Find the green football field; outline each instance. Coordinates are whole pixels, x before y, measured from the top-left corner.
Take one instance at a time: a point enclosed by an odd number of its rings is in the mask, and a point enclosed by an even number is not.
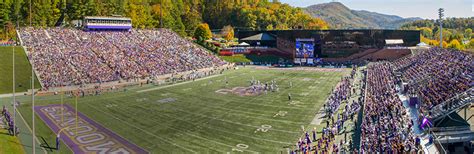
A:
[[[161,152],[183,153],[196,152],[204,153],[215,152],[221,153],[234,151],[279,153],[281,151],[286,152],[286,147],[293,146],[302,133],[302,125],[306,128],[315,126],[310,124],[316,113],[322,106],[331,90],[344,74],[348,74],[348,71],[305,71],[256,69],[250,67],[227,71],[222,74],[191,82],[187,82],[165,87],[151,86],[129,88],[125,91],[103,94],[99,96],[89,96],[79,99],[78,108],[80,112],[130,141],[147,150],[154,153]],[[256,96],[242,96],[231,94],[222,94],[215,92],[222,88],[248,87],[252,78],[265,82],[276,81],[279,86],[279,92],[270,92]],[[36,123],[38,138],[43,138],[50,146],[54,145],[55,136],[49,128],[37,116]],[[27,122],[31,124],[31,106],[29,97],[19,97],[21,104],[20,111]],[[60,96],[37,97],[35,105],[60,104]],[[59,153],[72,153],[69,149],[63,147]],[[66,98],[65,102],[73,106],[73,98]],[[292,101],[288,101],[288,93],[292,94]],[[225,83],[226,78],[229,81],[227,87]],[[288,86],[291,81],[293,86]]]
[[[31,77],[31,66],[27,59],[27,57],[22,47],[15,47],[15,63],[16,87],[15,92],[25,92],[30,89]],[[11,93],[13,92],[13,76],[12,72],[13,68],[12,63],[13,65],[13,47],[0,47],[0,63],[1,61],[0,70],[0,94]],[[39,83],[36,79],[35,84],[35,88],[41,88]]]

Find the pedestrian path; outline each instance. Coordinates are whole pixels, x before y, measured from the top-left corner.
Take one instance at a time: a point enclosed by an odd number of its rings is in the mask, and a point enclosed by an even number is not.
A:
[[[419,121],[418,122],[419,113],[416,107],[417,106],[412,106],[410,105],[408,100],[409,98],[404,95],[400,93],[398,95],[400,99],[403,103],[403,105],[408,113],[410,114],[410,117],[414,124],[413,128],[412,126],[412,131],[415,135],[420,137],[421,139],[421,145],[424,153],[429,154],[435,154],[439,153],[438,149],[436,148],[435,144],[429,144],[429,136],[425,134],[424,133],[422,129],[420,129],[419,125],[418,127]]]
[[[344,121],[344,126],[345,130],[338,134],[336,137],[335,143],[340,144],[338,143],[344,142],[345,147],[347,147],[347,150],[356,148],[357,149],[358,149],[360,141],[360,124],[362,120],[362,109],[363,111],[362,105],[359,110],[355,115],[353,120],[352,121],[350,117],[345,123]],[[344,109],[345,105],[349,105],[352,101],[356,101],[357,102],[364,92],[364,89],[361,89],[363,78],[362,70],[366,69],[364,68],[366,67],[359,67],[352,82],[352,86],[351,91],[356,91],[351,96],[344,106],[341,106],[338,112],[342,113],[343,109]],[[349,141],[351,141],[352,145],[349,144]]]

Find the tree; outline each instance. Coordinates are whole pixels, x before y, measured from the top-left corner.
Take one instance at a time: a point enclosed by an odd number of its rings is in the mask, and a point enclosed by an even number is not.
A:
[[[325,30],[329,28],[328,24],[326,22],[319,18],[313,18],[308,24],[305,28],[307,29],[316,30]]]
[[[194,33],[194,37],[197,38],[201,38],[205,40],[207,40],[211,39],[212,35],[211,31],[210,30],[209,25],[207,23],[203,23],[199,25],[198,26],[196,29]]]
[[[230,41],[234,39],[234,30],[232,26],[228,25],[228,26],[223,27],[221,35],[228,41]]]
[[[5,24],[6,32],[6,37],[7,39],[11,39],[16,38],[16,32],[14,26],[12,22],[8,22]]]
[[[458,40],[455,39],[453,40],[449,43],[448,48],[451,48],[459,50],[463,50],[464,49],[462,45]]]
[[[200,9],[196,6],[187,5],[186,7],[185,5],[185,11],[182,15],[181,18],[184,25],[185,29],[188,34],[188,36],[192,36],[193,33],[196,27],[200,24],[202,20],[202,16],[198,9]]]
[[[244,8],[242,9],[241,9],[239,13],[239,17],[238,17],[240,21],[239,22],[239,27],[246,27],[244,28],[249,29],[253,30],[257,29],[257,16],[253,14],[251,10]]]
[[[271,24],[267,25],[268,26],[264,29],[269,30],[273,30],[274,29],[272,24]]]
[[[474,38],[470,40],[468,44],[468,48],[474,48]]]
[[[474,25],[474,17],[470,17],[468,18],[446,18],[443,22],[443,40],[449,42],[455,39],[459,41],[464,40],[470,40],[474,35],[472,32]],[[421,35],[431,40],[439,40],[440,33],[438,24],[436,20],[416,20],[418,21],[409,22],[403,25],[400,29],[408,29],[415,30],[413,29],[420,30]]]
[[[32,8],[30,13],[30,1],[26,0],[0,0],[0,26],[2,26],[7,22],[18,23],[23,26],[29,25],[29,19],[32,18],[32,26],[41,27],[53,26],[62,16],[65,23],[75,20],[80,20],[87,16],[101,16],[120,15],[131,18],[135,28],[155,28],[159,27],[171,29],[181,35],[193,36],[196,28],[202,23],[208,23],[210,28],[219,28],[227,25],[231,25],[239,29],[248,30],[259,30],[270,29],[287,30],[295,28],[316,29],[327,29],[327,23],[318,18],[314,18],[305,13],[303,9],[293,7],[287,4],[283,4],[279,2],[271,2],[268,0],[221,0],[217,1],[213,0],[66,0],[32,0],[31,3]]]
[[[423,36],[427,38],[432,38],[433,33],[431,28],[427,27],[422,27],[418,29],[421,31],[420,32],[422,35]]]
[[[125,15],[131,18],[133,22],[133,26],[139,28],[148,28],[152,26],[152,21],[154,21],[149,19],[153,18],[151,16],[151,8],[149,4],[147,3],[141,3],[129,1],[125,6]],[[92,8],[92,4],[90,4],[91,6]]]
[[[472,32],[473,32],[471,28],[467,28],[466,30],[465,28],[464,37],[467,38],[471,38]]]
[[[442,44],[443,48],[447,48],[448,47],[448,43],[445,41],[443,41]],[[437,45],[438,47],[439,44],[439,40]]]
[[[452,34],[450,30],[448,29],[443,28],[443,34],[442,32],[443,41],[450,41],[451,36]],[[440,33],[439,29],[435,31],[434,38],[438,40],[439,40]]]

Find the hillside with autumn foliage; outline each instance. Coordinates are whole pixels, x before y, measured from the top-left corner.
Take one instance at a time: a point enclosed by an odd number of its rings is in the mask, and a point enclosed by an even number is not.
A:
[[[474,27],[474,16],[469,18],[447,18],[442,22],[443,26],[442,34],[443,38],[443,47],[448,48],[452,48],[460,50],[465,50],[474,51],[474,35],[473,31]],[[404,24],[401,28],[403,30],[420,30],[421,36],[421,41],[429,45],[435,46],[439,46],[439,40],[441,31],[439,28],[439,23],[435,20],[431,20],[427,19],[425,20],[420,20]]]
[[[216,1],[204,0],[66,0],[68,1],[59,0],[31,1],[31,14],[29,9],[30,1],[26,0],[2,0],[5,2],[0,4],[0,25],[4,25],[0,32],[3,38],[8,37],[12,37],[10,33],[5,33],[5,29],[12,31],[17,22],[21,26],[29,26],[31,17],[31,25],[37,27],[49,27],[57,25],[67,26],[71,26],[70,21],[82,19],[85,16],[102,16],[119,15],[132,18],[134,28],[158,28],[162,27],[172,29],[182,35],[186,35],[191,36],[198,25],[202,23],[208,23],[211,29],[219,29],[229,25],[240,30],[271,30],[276,29],[280,30],[295,29],[327,29],[329,24],[318,18],[314,18],[304,12],[300,8],[296,8],[289,5],[278,2],[271,2],[268,0],[220,0]]]

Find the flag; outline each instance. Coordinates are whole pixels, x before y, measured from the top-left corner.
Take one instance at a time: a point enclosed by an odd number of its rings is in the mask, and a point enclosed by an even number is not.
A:
[[[425,126],[432,127],[433,125],[425,116],[422,121],[421,129],[422,127],[422,130]]]

